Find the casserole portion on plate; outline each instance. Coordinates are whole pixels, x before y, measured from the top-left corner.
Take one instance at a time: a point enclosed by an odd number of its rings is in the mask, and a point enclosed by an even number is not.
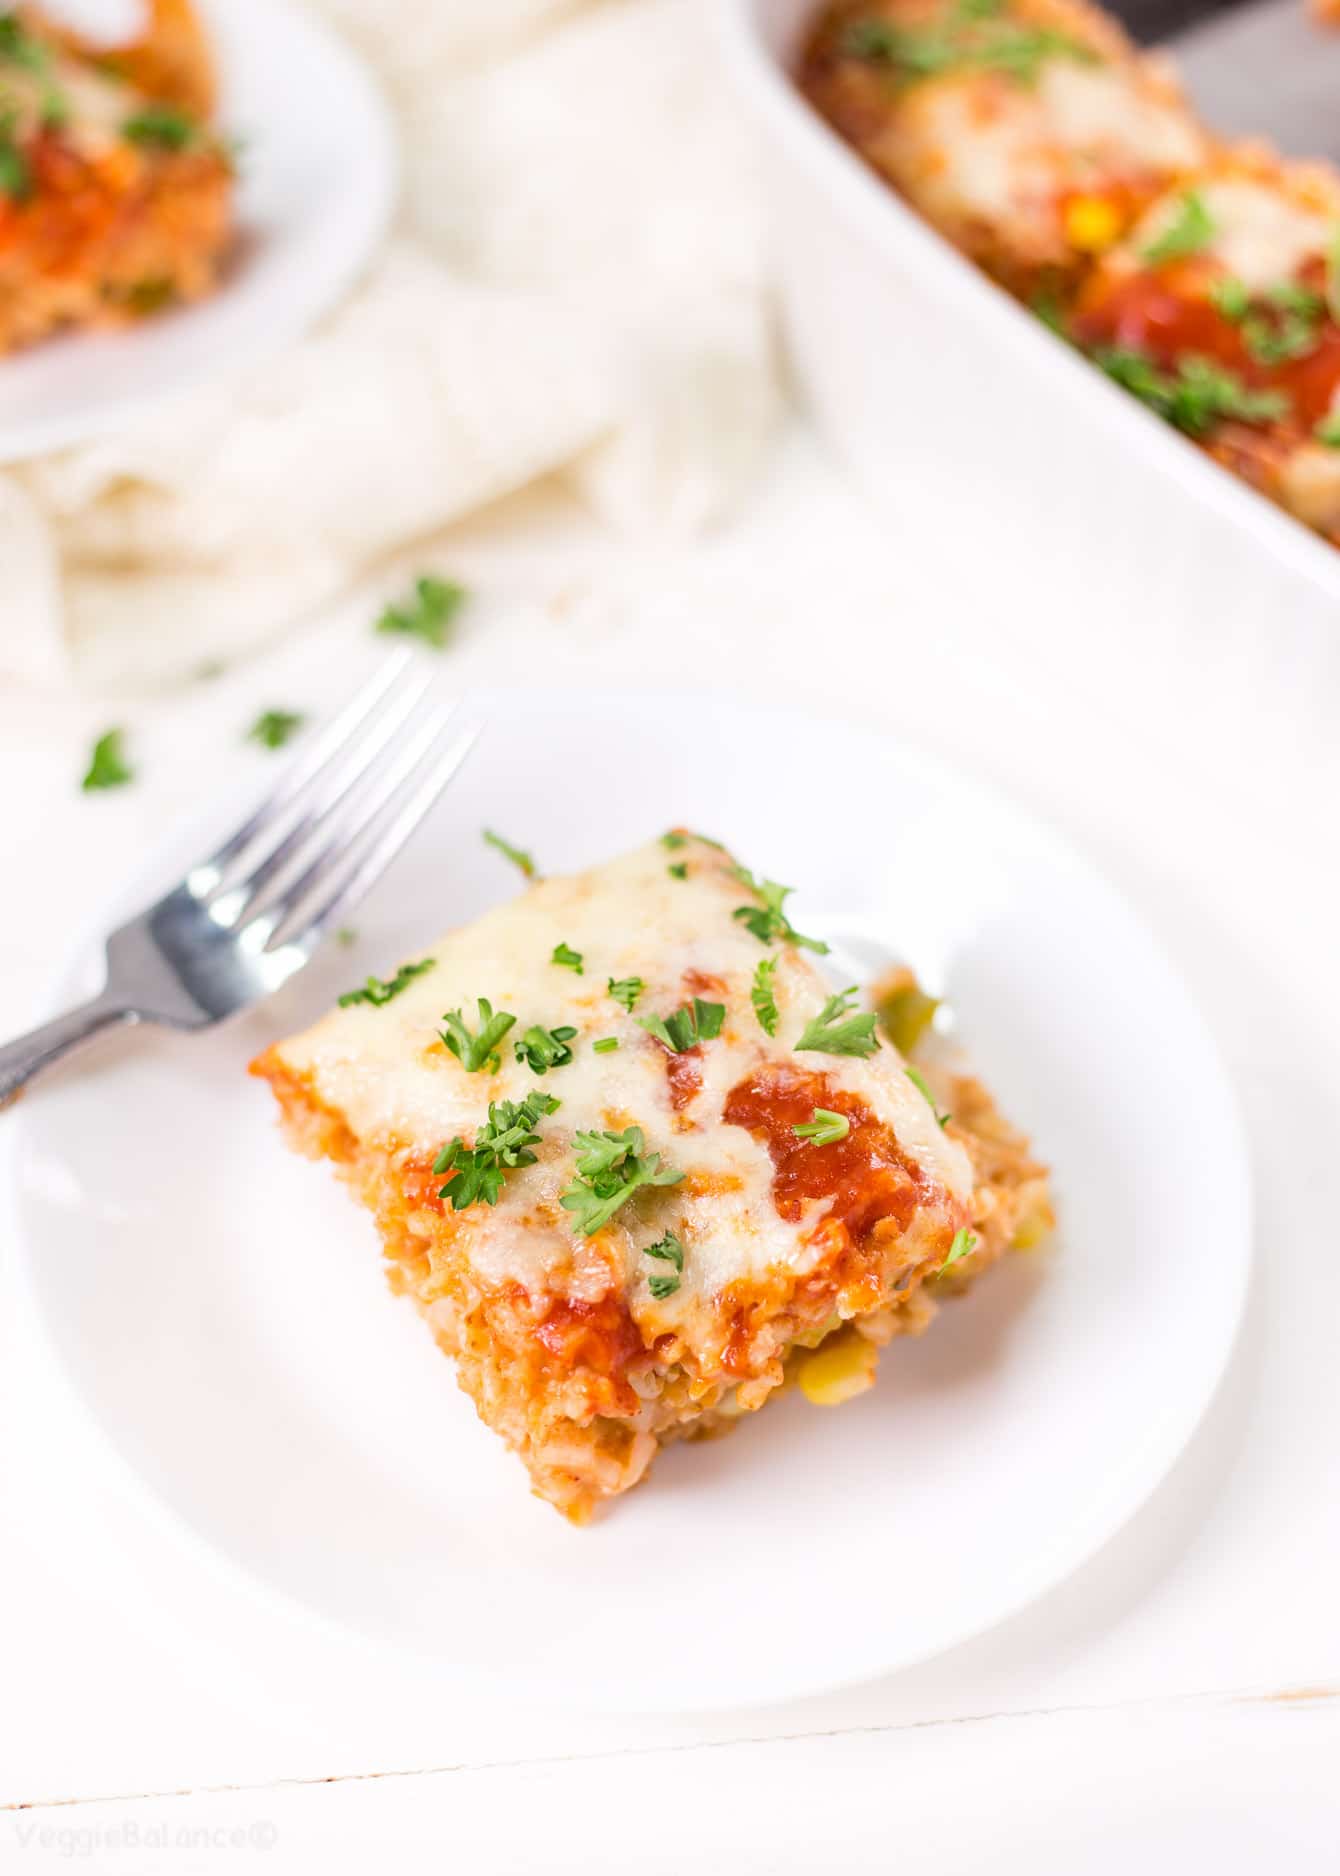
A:
[[[909,1065],[886,1032],[922,1040],[933,1008],[904,973],[878,988],[879,1010],[859,1008],[855,991],[834,991],[814,963],[828,947],[791,926],[782,887],[744,871],[717,843],[678,830],[594,872],[543,881],[398,970],[351,993],[309,1032],[272,1046],[252,1066],[274,1089],[295,1147],[330,1159],[377,1219],[394,1288],[412,1295],[484,1420],[522,1457],[537,1493],[577,1520],[640,1480],[661,1444],[727,1427],[794,1377],[811,1400],[832,1405],[870,1385],[880,1345],[929,1322],[935,1290],[960,1287],[1015,1243],[1035,1241],[1051,1223],[1045,1173],[978,1083],[945,1067]]]
[[[57,26],[35,7],[5,7],[0,0],[0,354],[34,342],[61,328],[121,325],[210,293],[232,238],[233,164],[229,150],[210,128],[215,79],[208,45],[187,0],[152,0],[144,36],[108,50]]]

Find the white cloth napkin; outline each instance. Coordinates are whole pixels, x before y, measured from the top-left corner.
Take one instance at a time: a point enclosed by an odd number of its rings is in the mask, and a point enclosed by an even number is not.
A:
[[[714,71],[713,47],[695,0],[320,0],[320,6],[377,70],[398,112],[404,146],[405,196],[396,232],[355,294],[305,340],[225,392],[202,387],[105,440],[0,473],[0,668],[29,677],[97,686],[167,681],[256,645],[322,604],[391,552],[542,476],[562,470],[603,518],[624,532],[694,530],[717,516],[747,479],[769,435],[775,402],[750,154]]]

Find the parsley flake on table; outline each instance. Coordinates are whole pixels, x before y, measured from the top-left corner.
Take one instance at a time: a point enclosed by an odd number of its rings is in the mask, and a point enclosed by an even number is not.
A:
[[[475,1073],[487,1068],[495,1074],[500,1066],[499,1045],[517,1021],[515,1015],[502,1011],[495,1013],[488,999],[481,997],[477,999],[478,1031],[472,1034],[460,1010],[449,1012],[443,1016],[444,1029],[438,1033],[446,1048],[457,1057],[468,1072]]]
[[[576,1214],[576,1227],[583,1236],[592,1237],[640,1188],[676,1185],[685,1174],[663,1164],[660,1153],[646,1154],[643,1131],[634,1125],[617,1132],[579,1131],[574,1138],[577,1149],[576,1176],[560,1195],[561,1207]]]
[[[608,979],[607,984],[608,994],[627,1011],[630,1015],[645,988],[644,980],[636,975],[622,980]]]
[[[119,728],[107,731],[95,742],[88,769],[81,781],[81,788],[85,791],[105,790],[124,785],[134,780],[134,771],[126,762],[123,750],[123,733]]]
[[[943,1130],[951,1117],[948,1113],[940,1113],[930,1087],[920,1072],[913,1066],[905,1064],[905,1073],[924,1098],[934,1113],[938,1123]]]
[[[831,1144],[846,1137],[851,1129],[848,1117],[816,1106],[810,1123],[796,1123],[792,1130],[795,1135],[819,1145]]]
[[[641,1026],[673,1053],[682,1053],[696,1046],[699,1041],[713,1039],[720,1034],[725,1014],[725,1005],[695,997],[690,1005],[683,1006],[667,1017],[654,1016],[637,1019]]]
[[[443,650],[448,640],[448,629],[467,597],[466,588],[428,573],[416,577],[412,594],[403,604],[389,604],[377,620],[375,629],[380,633],[405,635],[418,638],[434,649]]]
[[[684,1246],[673,1233],[667,1232],[659,1241],[645,1247],[642,1254],[647,1257],[672,1264],[673,1271],[651,1273],[648,1278],[648,1287],[654,1300],[662,1300],[679,1290],[684,1266]]]
[[[434,968],[436,960],[430,957],[411,963],[402,964],[391,979],[385,981],[371,975],[363,986],[338,997],[338,1007],[349,1007],[362,1003],[377,1007],[385,1005],[398,995],[417,977]],[[350,933],[347,938],[342,931],[338,936],[341,943],[353,943],[354,934]]]
[[[125,121],[122,126],[122,134],[129,141],[141,146],[176,152],[186,149],[198,136],[198,127],[194,119],[178,107],[164,103],[148,104]]]
[[[575,974],[582,975],[584,971],[582,954],[573,949],[564,942],[560,942],[552,951],[550,962],[554,965],[573,970]]]
[[[736,866],[735,876],[763,902],[759,905],[737,907],[732,916],[743,923],[760,942],[767,944],[783,941],[825,955],[830,948],[827,944],[798,932],[791,924],[784,911],[784,901],[795,890],[768,879],[758,880],[744,866]]]
[[[771,1037],[775,1037],[779,1020],[779,1012],[775,997],[774,981],[777,964],[776,958],[765,958],[760,960],[756,968],[750,993],[752,1004],[761,1027]]]
[[[573,1060],[573,1051],[569,1045],[579,1032],[573,1026],[563,1026],[550,1030],[539,1025],[533,1025],[513,1044],[517,1061],[528,1064],[536,1075],[542,1075],[555,1067],[566,1065]]]
[[[850,1015],[851,1004],[857,993],[856,986],[852,987],[828,999],[817,1017],[810,1021],[795,1045],[797,1051],[803,1050],[858,1057],[866,1057],[876,1052],[880,1046],[875,1031],[877,1017],[873,1011]]]
[[[493,830],[486,828],[481,831],[485,843],[493,847],[518,868],[526,879],[533,880],[537,877],[536,865],[530,853],[510,843]]]
[[[977,1247],[977,1236],[966,1228],[961,1228],[956,1232],[949,1251],[938,1270],[944,1271],[971,1253]]]
[[[487,1123],[476,1132],[474,1144],[468,1148],[458,1135],[439,1154],[431,1169],[435,1175],[448,1175],[448,1182],[440,1188],[438,1197],[451,1199],[453,1209],[459,1211],[480,1200],[494,1206],[500,1195],[506,1171],[536,1163],[533,1149],[540,1137],[535,1130],[541,1118],[556,1111],[561,1103],[551,1095],[536,1091],[520,1102],[490,1103]]]
[[[267,710],[260,714],[247,732],[247,739],[253,741],[270,750],[280,749],[289,741],[306,720],[303,713],[280,710]]]
[[[1143,249],[1142,258],[1149,266],[1158,266],[1172,260],[1186,257],[1200,252],[1212,241],[1218,229],[1199,193],[1190,191],[1184,195],[1164,230]]]

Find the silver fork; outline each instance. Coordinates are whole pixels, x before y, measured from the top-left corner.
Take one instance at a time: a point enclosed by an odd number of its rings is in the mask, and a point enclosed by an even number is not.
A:
[[[482,726],[463,722],[455,705],[422,707],[432,681],[405,650],[392,657],[372,685],[346,707],[290,766],[275,789],[231,836],[160,899],[113,932],[107,940],[104,987],[90,1001],[0,1048],[0,1106],[15,1095],[28,1081],[106,1029],[145,1022],[186,1030],[207,1028],[272,993],[306,964],[329,927],[355,904],[385,869],[463,764]]]

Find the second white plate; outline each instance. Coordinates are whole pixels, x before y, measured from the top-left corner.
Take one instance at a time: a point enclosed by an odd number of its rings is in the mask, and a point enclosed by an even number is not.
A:
[[[850,727],[703,698],[516,697],[486,699],[491,725],[466,772],[359,919],[359,946],[324,957],[277,1000],[228,1029],[194,1038],[133,1037],[31,1095],[14,1117],[19,1206],[34,1290],[64,1364],[109,1438],[188,1533],[278,1606],[461,1686],[625,1709],[688,1709],[779,1699],[882,1673],[963,1640],[1034,1599],[1096,1550],[1159,1481],[1194,1428],[1225,1365],[1240,1314],[1249,1259],[1249,1193],[1243,1134],[1214,1049],[1182,988],[1124,902],[1075,855],[1015,807],[886,741]],[[794,913],[801,927],[910,959],[951,1001],[977,1065],[1053,1166],[1062,1228],[1053,1248],[1006,1262],[917,1341],[888,1350],[875,1391],[836,1411],[785,1397],[719,1443],[671,1449],[643,1488],[580,1532],[528,1495],[523,1471],[482,1426],[410,1306],[386,1291],[373,1227],[329,1174],[282,1149],[268,1092],[245,1075],[248,1058],[372,970],[383,970],[513,890],[514,875],[479,839],[483,820],[535,851],[547,872],[589,865],[679,821],[720,834],[755,868],[802,885]],[[70,997],[90,987],[87,958],[64,980]],[[159,881],[186,855],[162,855]]]
[[[0,360],[0,465],[103,435],[165,396],[244,368],[295,339],[349,288],[387,226],[394,198],[397,162],[390,120],[372,81],[353,55],[318,21],[281,0],[199,0],[216,54],[221,78],[221,127],[242,145],[237,211],[242,249],[217,293],[197,305],[164,314],[127,331],[105,334],[70,333]]]

